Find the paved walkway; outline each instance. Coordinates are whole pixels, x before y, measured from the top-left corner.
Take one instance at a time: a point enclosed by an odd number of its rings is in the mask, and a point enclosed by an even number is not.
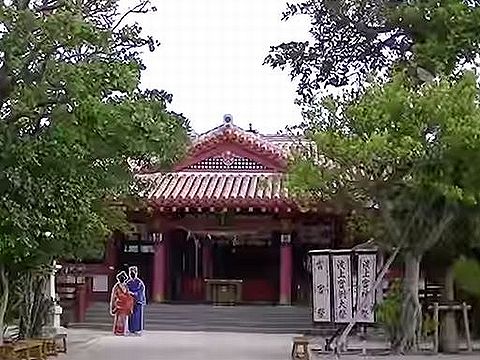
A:
[[[219,333],[187,332],[146,332],[142,337],[117,337],[105,332],[88,332],[84,330],[70,331],[69,351],[67,355],[58,359],[79,360],[110,359],[115,360],[215,360],[270,360],[289,359],[291,336],[285,335]]]
[[[65,356],[61,356],[58,360],[94,360],[98,359],[127,360],[245,360],[290,360],[292,335],[280,334],[263,334],[195,332],[147,332],[141,337],[116,337],[107,332],[76,329],[69,331],[69,353]],[[376,357],[377,359],[430,360],[434,359],[457,360],[471,359],[472,360],[480,358],[479,352],[471,355],[437,356],[430,355],[399,357],[388,356]],[[350,355],[343,355],[342,359],[352,360],[372,358]],[[333,359],[333,357],[324,355],[320,357],[313,354],[312,359]]]

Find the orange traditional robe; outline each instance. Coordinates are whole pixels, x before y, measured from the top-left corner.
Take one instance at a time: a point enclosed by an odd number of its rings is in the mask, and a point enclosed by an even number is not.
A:
[[[128,292],[128,288],[123,284],[117,283],[112,290],[110,305],[110,309],[111,313],[114,317],[113,331],[115,335],[126,335],[128,328],[128,316],[132,313],[134,304],[134,299],[130,293]]]

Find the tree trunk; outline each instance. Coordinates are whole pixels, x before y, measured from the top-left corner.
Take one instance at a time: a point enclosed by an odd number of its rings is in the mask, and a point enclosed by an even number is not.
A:
[[[445,353],[456,353],[459,351],[458,332],[454,311],[448,311],[443,313],[443,315],[441,318],[440,330],[441,340],[441,351]],[[452,302],[455,300],[454,277],[454,273],[453,266],[449,266],[446,271],[444,285],[443,299],[448,302]]]
[[[405,256],[405,266],[404,289],[405,294],[402,309],[402,319],[401,317],[403,333],[401,344],[401,351],[416,350],[418,349],[418,336],[421,325],[421,308],[418,295],[419,291],[419,284],[420,270],[421,256],[417,255],[412,252],[408,252]]]
[[[7,309],[9,298],[9,284],[8,279],[4,265],[0,263],[0,287],[1,291],[0,300],[0,345],[3,345],[3,341],[5,321],[5,317]]]

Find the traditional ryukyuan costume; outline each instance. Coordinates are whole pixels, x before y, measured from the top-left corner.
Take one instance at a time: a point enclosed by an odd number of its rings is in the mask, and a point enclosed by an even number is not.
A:
[[[130,333],[135,334],[141,334],[144,328],[144,320],[143,316],[144,306],[146,305],[145,288],[143,281],[137,277],[138,271],[137,267],[133,266],[129,268],[129,272],[130,278],[127,282],[127,286],[129,291],[132,295],[134,299],[134,303],[133,310],[129,318],[128,327]]]
[[[114,316],[113,331],[114,334],[120,336],[126,335],[128,331],[128,318],[132,313],[134,304],[134,300],[133,296],[129,293],[128,288],[125,282],[128,278],[125,272],[122,272],[116,276],[118,281],[114,286],[112,290],[110,304],[110,311],[112,316]]]

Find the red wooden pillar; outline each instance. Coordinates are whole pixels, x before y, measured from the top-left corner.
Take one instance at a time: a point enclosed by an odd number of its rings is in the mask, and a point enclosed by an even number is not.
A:
[[[87,300],[88,295],[87,292],[87,285],[85,284],[80,284],[76,289],[76,322],[80,323],[85,321],[85,318],[88,305]]]
[[[168,252],[167,244],[165,240],[164,235],[160,233],[155,233],[157,234],[153,234],[155,243],[156,241],[155,247],[153,263],[152,280],[152,298],[153,302],[163,302],[166,300],[167,290],[168,269],[167,264],[167,250]]]
[[[280,260],[280,288],[279,301],[281,305],[291,305],[292,293],[292,253],[291,234],[282,234],[281,237]]]

